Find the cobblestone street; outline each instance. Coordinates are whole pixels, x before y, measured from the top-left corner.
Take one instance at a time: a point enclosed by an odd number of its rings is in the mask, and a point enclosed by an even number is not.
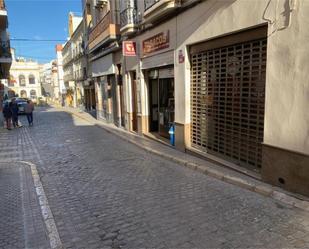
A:
[[[22,176],[31,184],[31,180],[18,162],[25,161],[36,164],[57,228],[62,243],[64,248],[178,248],[309,248],[309,217],[308,213],[230,184],[215,179],[149,153],[96,126],[56,108],[41,109],[34,114],[34,126],[8,131],[1,128],[0,169],[0,248],[19,248],[26,244],[21,240],[22,210],[17,211],[4,204],[7,200],[2,196],[7,196],[5,189],[17,189],[15,195],[21,196],[17,186],[5,187],[6,181],[11,184],[7,174]],[[41,243],[28,246],[30,248],[47,247],[44,228],[39,219],[37,227],[37,240]],[[37,221],[41,215],[37,209],[31,214]],[[16,196],[14,205],[18,207],[23,201]],[[6,217],[14,217],[16,222],[7,221]],[[15,242],[5,244],[8,239]],[[26,124],[25,116],[20,118]],[[10,232],[13,227],[14,235]]]

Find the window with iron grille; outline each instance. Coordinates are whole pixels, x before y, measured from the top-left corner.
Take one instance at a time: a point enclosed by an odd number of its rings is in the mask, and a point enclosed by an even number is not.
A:
[[[208,50],[191,54],[191,146],[200,151],[216,155],[240,165],[256,170],[261,167],[262,150],[261,145],[263,141],[264,127],[265,83],[267,47],[267,40],[266,38],[225,47]]]

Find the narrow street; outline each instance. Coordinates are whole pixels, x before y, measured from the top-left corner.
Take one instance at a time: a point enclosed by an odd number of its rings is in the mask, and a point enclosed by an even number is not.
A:
[[[309,248],[309,215],[301,210],[287,206],[274,200],[209,177],[146,152],[114,135],[81,119],[55,108],[42,108],[34,113],[34,127],[25,126],[11,131],[0,129],[1,144],[0,153],[0,195],[9,196],[6,191],[11,191],[14,187],[16,196],[21,195],[19,186],[14,186],[9,189],[4,187],[4,180],[12,185],[14,176],[23,177],[28,184],[28,188],[33,188],[32,180],[19,161],[24,161],[36,164],[56,225],[63,248],[184,248]],[[23,210],[16,211],[25,199],[17,197],[18,201],[13,206],[4,208],[11,201],[0,196],[1,200],[0,208],[0,248],[21,248],[25,242],[19,241],[10,244],[2,238],[17,240],[22,237],[16,232],[23,227],[22,216],[29,217],[27,208],[32,209],[32,216],[36,218],[35,229],[39,243],[31,245],[46,248],[47,237],[38,209],[25,204]],[[17,236],[7,237],[7,233],[14,226]],[[9,221],[6,216],[14,216],[18,222]],[[21,117],[22,124],[26,124],[26,117]],[[39,202],[33,197],[32,202]],[[35,239],[28,235],[28,240]],[[6,177],[5,172],[13,178]],[[20,173],[14,172],[19,168]]]

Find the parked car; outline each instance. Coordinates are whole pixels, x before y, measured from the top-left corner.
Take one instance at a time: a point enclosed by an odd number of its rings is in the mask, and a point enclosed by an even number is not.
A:
[[[19,112],[19,114],[25,114],[25,107],[27,103],[28,99],[26,98],[14,98],[16,103],[17,103]],[[5,100],[3,103],[2,110],[3,108],[4,107],[6,103],[8,103],[12,102],[12,99],[7,99],[9,100]]]
[[[15,98],[15,100],[18,106],[19,112],[19,114],[25,114],[25,107],[27,103],[27,100],[29,99],[25,98]]]

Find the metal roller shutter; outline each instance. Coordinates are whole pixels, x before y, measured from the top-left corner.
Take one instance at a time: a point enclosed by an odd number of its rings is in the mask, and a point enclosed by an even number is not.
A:
[[[261,145],[263,140],[264,124],[265,85],[267,46],[267,38],[256,40],[190,54],[191,56],[191,146],[200,151],[213,154],[248,168],[257,169],[261,167],[262,150]]]

